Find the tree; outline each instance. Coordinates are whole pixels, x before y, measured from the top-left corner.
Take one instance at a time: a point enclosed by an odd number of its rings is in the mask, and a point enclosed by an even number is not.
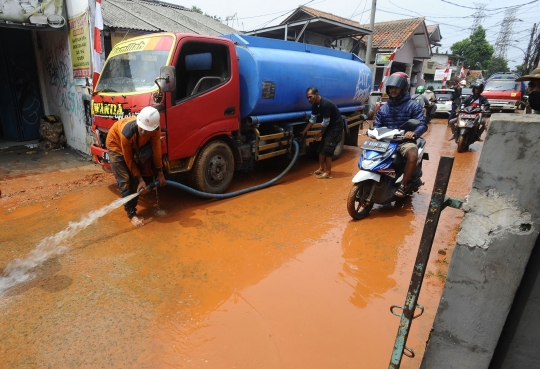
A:
[[[194,5],[191,8],[191,10],[197,13],[202,14],[203,14],[208,17],[221,22],[221,18],[217,16],[212,16],[202,11],[202,9]]]
[[[511,71],[521,76],[524,75],[523,70],[524,70],[524,66],[522,65],[516,65],[514,69],[514,70]]]
[[[509,70],[508,63],[506,59],[502,57],[492,57],[492,58],[489,62],[489,64],[487,70],[487,74],[488,76],[494,74],[492,73],[501,72],[508,72]]]
[[[461,41],[454,43],[451,47],[452,54],[464,57],[468,66],[472,69],[487,69],[492,56],[494,52],[494,48],[489,43],[486,39],[486,31],[480,26],[467,38]]]

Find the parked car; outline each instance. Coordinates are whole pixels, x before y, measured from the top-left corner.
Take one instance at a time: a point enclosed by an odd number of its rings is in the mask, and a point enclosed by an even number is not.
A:
[[[472,95],[472,89],[470,88],[463,88],[462,91],[461,99],[461,103],[463,103],[463,102],[468,96]]]
[[[435,89],[434,92],[437,100],[436,104],[437,108],[435,115],[444,114],[449,115],[451,111],[452,107],[452,100],[451,100],[454,90],[452,89]]]

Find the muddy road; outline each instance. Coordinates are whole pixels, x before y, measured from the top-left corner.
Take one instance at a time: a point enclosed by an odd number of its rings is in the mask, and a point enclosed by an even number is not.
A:
[[[317,162],[302,156],[288,175],[273,187],[227,200],[204,200],[171,188],[159,189],[160,212],[153,194],[146,195],[139,203],[139,213],[147,218],[147,224],[138,230],[131,226],[122,208],[117,208],[63,242],[31,270],[33,278],[2,291],[0,306],[0,368],[96,368],[387,368],[400,319],[389,312],[390,305],[404,303],[440,155],[454,155],[455,159],[448,195],[463,198],[469,192],[482,144],[473,144],[469,153],[457,154],[444,119],[435,120],[426,136],[430,161],[424,162],[424,188],[397,207],[375,208],[366,220],[352,222],[346,210],[346,198],[357,169],[358,148],[347,147],[333,166],[333,179],[319,180],[309,173],[317,168]],[[14,260],[27,257],[42,241],[119,197],[113,176],[91,166],[1,179],[0,218],[0,273]],[[416,352],[415,359],[404,358],[402,368],[417,368],[422,358],[463,212],[448,207],[442,214],[419,303],[425,306],[425,314],[414,321],[407,345]],[[287,162],[277,162],[237,176],[230,191],[264,182],[278,175]]]

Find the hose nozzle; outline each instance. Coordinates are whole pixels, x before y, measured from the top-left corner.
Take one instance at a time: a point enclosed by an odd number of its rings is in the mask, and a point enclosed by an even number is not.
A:
[[[150,183],[146,188],[146,190],[150,190],[160,185],[160,182],[158,181],[157,181]]]
[[[146,186],[145,188],[140,190],[139,193],[147,193],[144,191],[148,191],[160,185],[160,183],[159,181],[155,181]]]

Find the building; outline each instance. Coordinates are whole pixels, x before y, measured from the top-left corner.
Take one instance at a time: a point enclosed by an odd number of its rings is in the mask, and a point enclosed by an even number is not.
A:
[[[93,139],[91,128],[91,104],[93,84],[92,77],[95,68],[100,70],[107,52],[114,44],[122,39],[145,33],[162,31],[196,33],[215,35],[234,32],[234,30],[211,18],[182,7],[157,1],[134,0],[49,0],[30,2],[20,2],[16,0],[0,2],[0,82],[3,87],[0,91],[0,143],[36,141],[39,137],[40,118],[45,115],[58,116],[62,122],[68,146],[87,154]],[[100,39],[94,39],[96,14],[103,19],[103,32],[99,33]],[[94,45],[104,45],[103,52],[94,54]]]
[[[390,73],[401,71],[407,73],[410,77],[411,88],[417,85],[421,85],[425,84],[423,77],[424,61],[431,59],[431,42],[428,30],[423,17],[374,23],[371,59],[369,63],[374,76],[374,89],[377,90],[380,83],[383,79],[384,68],[388,64],[390,55],[395,51],[395,55],[392,64]]]

